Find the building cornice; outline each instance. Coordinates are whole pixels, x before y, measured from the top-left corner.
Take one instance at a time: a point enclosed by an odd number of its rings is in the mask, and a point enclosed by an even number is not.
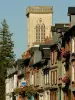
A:
[[[29,6],[26,10],[26,15],[27,15],[31,13],[35,13],[36,15],[36,13],[41,14],[39,13],[44,14],[49,13],[53,13],[53,7],[51,6]]]

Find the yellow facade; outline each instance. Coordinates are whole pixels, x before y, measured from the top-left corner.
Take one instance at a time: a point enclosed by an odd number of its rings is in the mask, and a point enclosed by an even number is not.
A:
[[[52,38],[51,28],[52,24],[52,17],[53,11],[53,7],[47,6],[31,6],[26,9],[27,23],[27,30],[28,34],[27,32],[28,36],[28,48],[32,47],[36,41],[37,44],[38,43],[44,42],[45,38],[48,37]],[[39,25],[40,29],[41,30],[37,29],[39,30],[36,30],[36,26]],[[42,24],[44,26],[44,30],[42,30],[41,26],[42,28]]]

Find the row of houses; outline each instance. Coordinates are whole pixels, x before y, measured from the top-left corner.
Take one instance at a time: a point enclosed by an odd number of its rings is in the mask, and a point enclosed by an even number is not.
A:
[[[15,63],[13,67],[14,68],[10,68],[7,70],[6,87],[6,100],[75,100],[75,25],[75,7],[69,7],[68,9],[68,13],[70,21],[68,24],[64,23],[63,24],[58,23],[51,27],[52,35],[52,39],[51,39],[48,37],[46,38],[44,43],[42,44],[37,45],[37,44],[33,46],[29,49],[23,54],[22,59],[18,59]]]

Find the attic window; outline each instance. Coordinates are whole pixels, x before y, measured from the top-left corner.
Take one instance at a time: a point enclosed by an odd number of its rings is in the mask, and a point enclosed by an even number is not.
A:
[[[43,48],[43,58],[49,58],[50,60],[50,48]]]
[[[61,28],[60,28],[56,30],[58,31],[56,32],[61,32]]]

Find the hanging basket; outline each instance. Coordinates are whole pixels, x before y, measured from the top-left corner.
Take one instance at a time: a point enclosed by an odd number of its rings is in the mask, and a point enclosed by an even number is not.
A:
[[[25,92],[25,95],[30,95],[28,94],[33,95],[38,91],[33,87],[29,86],[25,86],[25,87],[16,88],[14,91],[15,94],[22,93],[20,92]]]

